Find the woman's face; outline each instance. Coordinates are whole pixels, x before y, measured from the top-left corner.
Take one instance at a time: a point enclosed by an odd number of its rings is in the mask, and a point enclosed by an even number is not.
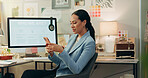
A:
[[[81,34],[82,33],[84,29],[87,29],[85,28],[86,20],[85,20],[82,22],[79,18],[78,20],[78,16],[74,14],[71,16],[71,18],[70,22],[72,30],[74,34]]]

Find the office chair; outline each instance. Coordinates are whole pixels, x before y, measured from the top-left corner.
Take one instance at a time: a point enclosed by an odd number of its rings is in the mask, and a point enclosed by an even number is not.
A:
[[[62,76],[56,77],[57,78],[89,78],[90,74],[91,71],[93,66],[95,63],[96,59],[98,55],[98,53],[95,53],[94,55],[87,64],[84,68],[79,74],[75,74]],[[57,70],[59,66],[54,69],[52,70]],[[49,77],[45,77],[43,78],[47,78]]]

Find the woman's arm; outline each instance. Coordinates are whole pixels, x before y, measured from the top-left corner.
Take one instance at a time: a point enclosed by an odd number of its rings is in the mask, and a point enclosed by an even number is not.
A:
[[[50,41],[46,43],[46,51],[49,53],[48,58],[56,64],[58,65],[59,63],[60,65],[61,59],[52,51],[56,50],[56,52],[59,50],[63,50],[61,51],[62,53],[64,49],[62,48],[64,47],[58,46],[60,45],[50,43]],[[72,38],[70,38],[68,42],[69,43],[70,42]],[[44,37],[44,39],[45,39],[45,38]],[[48,41],[48,40],[47,39],[47,41]],[[52,47],[52,45],[53,45],[53,46]],[[60,52],[59,51],[59,53],[60,53]]]
[[[85,67],[88,62],[92,57],[95,53],[95,42],[93,41],[91,42],[89,42],[84,45],[83,50],[80,56],[76,62],[73,60],[65,50],[61,53],[59,55],[60,59],[64,62],[73,73],[73,74],[77,74],[81,72],[84,67]]]
[[[61,61],[61,60],[53,51],[53,56],[49,55],[48,56],[49,59],[57,65],[59,65]]]

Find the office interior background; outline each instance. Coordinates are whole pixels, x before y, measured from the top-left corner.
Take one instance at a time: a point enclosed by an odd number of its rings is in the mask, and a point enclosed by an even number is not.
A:
[[[138,78],[144,78],[144,71],[142,70],[141,55],[146,52],[146,48],[147,42],[144,41],[145,28],[146,24],[146,13],[148,10],[148,0],[101,0],[104,1],[112,1],[112,8],[107,8],[105,9],[101,8],[101,11],[100,16],[92,17],[91,16],[91,21],[94,28],[95,28],[96,36],[98,36],[96,39],[97,42],[103,43],[105,37],[101,37],[99,36],[100,32],[99,33],[100,28],[99,26],[101,21],[116,21],[118,24],[118,30],[128,30],[128,37],[135,37],[136,47],[136,58],[139,59],[138,68]],[[55,0],[0,0],[1,1],[0,5],[1,15],[1,28],[4,32],[4,36],[0,37],[0,42],[2,46],[7,46],[8,42],[7,31],[7,17],[48,17],[53,17],[57,18],[57,32],[61,34],[73,34],[71,29],[70,26],[70,19],[71,15],[75,10],[80,9],[84,9],[88,11],[89,13],[90,9],[90,6],[95,5],[97,5],[96,4],[95,0],[84,0],[84,4],[82,5],[76,5],[76,0],[67,0],[70,1],[69,5],[71,5],[67,8],[53,8],[54,5],[51,3]],[[104,77],[112,74],[118,72],[131,69],[132,66],[122,65],[115,65],[109,64],[107,65],[98,65],[98,66],[91,75],[91,78],[102,78]],[[30,64],[26,64],[19,66],[10,68],[10,72],[14,73],[18,73],[17,74],[16,78],[20,78],[24,70],[35,68],[33,63],[28,63]],[[14,52],[18,53],[21,55],[25,54],[25,49],[27,48],[17,48],[13,49],[12,47],[11,51]],[[124,72],[113,76],[109,78],[118,78],[122,75],[128,73],[132,73],[132,69],[131,71]],[[41,56],[44,55],[45,49],[43,48],[38,48],[38,52]],[[28,8],[29,6],[32,11],[31,12],[27,12],[26,8]],[[17,13],[13,13],[13,11],[17,11]],[[42,65],[41,66],[40,64],[39,69],[41,69]]]

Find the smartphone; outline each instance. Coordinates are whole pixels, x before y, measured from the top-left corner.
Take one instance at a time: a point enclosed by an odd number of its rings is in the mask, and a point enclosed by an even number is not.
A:
[[[49,39],[47,37],[43,37],[46,43],[50,43]]]

